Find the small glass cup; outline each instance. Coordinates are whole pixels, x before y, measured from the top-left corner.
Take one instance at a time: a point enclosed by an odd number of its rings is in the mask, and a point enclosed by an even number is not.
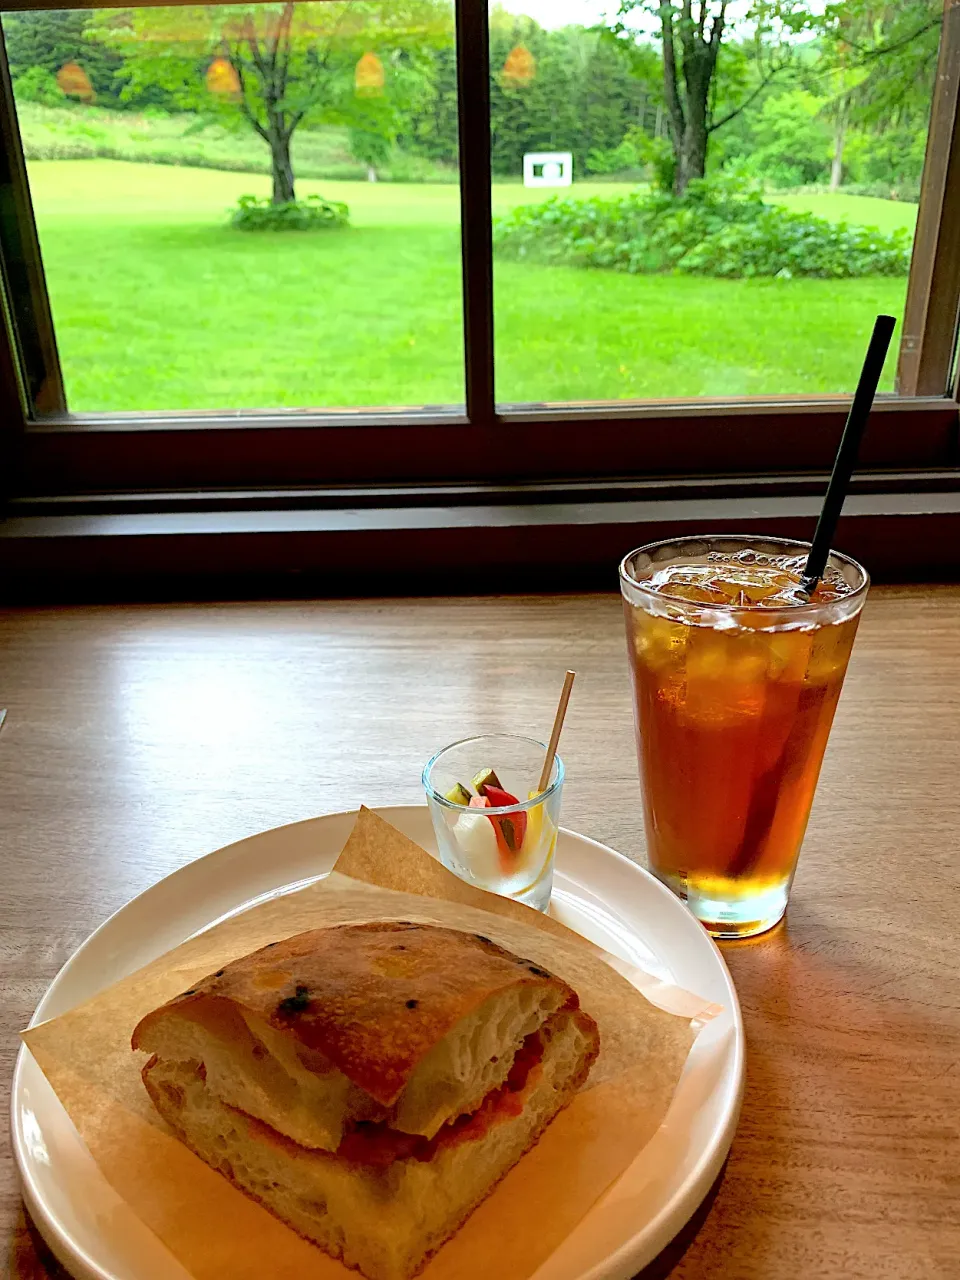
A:
[[[720,605],[658,593],[649,582],[662,567],[716,563],[719,578],[728,559],[748,552],[752,565],[786,558],[802,569],[810,544],[767,537],[701,536],[649,544],[626,556],[620,567],[630,665],[633,677],[635,721],[650,869],[678,895],[716,938],[748,937],[773,927],[785,912],[827,741],[870,579],[864,569],[849,557],[832,551],[826,568],[843,580],[847,594],[831,599],[768,608],[750,604]]]
[[[463,739],[439,751],[425,766],[422,778],[442,863],[462,879],[478,887],[521,902],[540,911],[546,911],[550,902],[564,772],[561,758],[556,755],[546,791],[535,793],[547,748],[543,743],[528,737],[506,734],[492,734]],[[493,769],[504,790],[518,798],[518,804],[493,808],[470,808],[446,798],[458,782],[469,789],[472,779],[487,769]]]

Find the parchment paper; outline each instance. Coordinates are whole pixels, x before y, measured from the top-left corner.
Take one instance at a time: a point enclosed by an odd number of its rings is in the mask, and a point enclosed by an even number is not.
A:
[[[565,977],[600,1026],[602,1051],[586,1087],[423,1272],[425,1280],[527,1280],[644,1147],[664,1117],[695,1033],[689,1018],[716,1010],[681,992],[682,1017],[655,1007],[636,988],[654,980],[634,970],[636,986],[605,962],[603,953],[555,920],[516,903],[468,886],[374,813],[362,808],[353,832],[330,877],[314,886],[261,904],[198,935],[64,1015],[25,1032],[24,1038],[108,1181],[197,1280],[345,1280],[352,1273],[308,1243],[198,1159],[176,1139],[152,1107],[139,1075],[146,1056],[130,1050],[131,1031],[142,1016],[226,963],[275,940],[312,928],[380,919],[414,920],[479,932]]]

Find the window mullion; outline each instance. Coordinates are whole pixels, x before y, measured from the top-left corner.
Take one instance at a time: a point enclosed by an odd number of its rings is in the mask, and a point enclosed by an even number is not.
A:
[[[459,148],[466,409],[470,423],[489,424],[495,416],[494,367],[490,107],[489,76],[489,36],[486,0],[455,0],[459,114]]]

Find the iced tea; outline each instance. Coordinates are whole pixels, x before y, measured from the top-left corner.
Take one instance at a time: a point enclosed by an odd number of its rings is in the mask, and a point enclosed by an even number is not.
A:
[[[783,540],[683,539],[638,551],[624,561],[622,575],[650,868],[689,904],[694,913],[718,936],[746,936],[770,927],[783,914],[868,583],[866,573],[852,561],[834,554],[818,590],[808,599],[799,588],[807,548]]]

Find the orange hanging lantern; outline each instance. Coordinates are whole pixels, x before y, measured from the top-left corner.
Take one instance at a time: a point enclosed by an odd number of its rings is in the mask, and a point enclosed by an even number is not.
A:
[[[371,51],[367,51],[361,56],[356,65],[355,72],[355,86],[357,94],[361,96],[378,96],[384,94],[385,76],[383,64],[376,54]]]
[[[56,74],[56,80],[62,92],[66,95],[77,98],[84,102],[92,102],[96,96],[93,87],[87,74],[80,65],[74,62],[68,62],[63,65]]]
[[[536,76],[536,60],[531,52],[523,44],[518,44],[508,55],[505,61],[503,69],[503,78],[508,82],[515,85],[529,84]]]
[[[234,96],[239,94],[241,89],[239,79],[235,68],[225,57],[217,57],[210,64],[207,70],[205,80],[207,90],[212,94],[220,96]]]

